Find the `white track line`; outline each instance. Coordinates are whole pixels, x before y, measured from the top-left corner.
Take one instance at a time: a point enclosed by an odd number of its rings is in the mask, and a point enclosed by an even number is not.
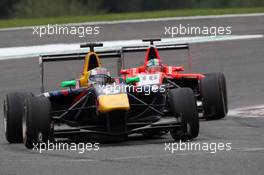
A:
[[[166,21],[181,20],[185,20],[204,19],[212,19],[225,18],[244,17],[251,17],[264,16],[264,13],[249,13],[245,14],[234,14],[218,15],[214,15],[196,16],[178,17],[172,17],[158,18],[144,19],[124,20],[108,21],[92,22],[74,23],[62,24],[60,25],[67,26],[73,26],[92,25],[110,24],[114,24],[133,23],[152,22]],[[0,31],[4,31],[21,30],[25,30],[32,29],[33,26],[27,26],[23,27],[19,27],[9,28],[0,29]]]
[[[73,44],[52,44],[46,45],[28,46],[18,47],[0,48],[0,60],[15,59],[19,59],[37,57],[42,54],[46,54],[67,53],[71,53],[75,52],[88,51],[87,49],[79,49],[80,43],[75,43]],[[161,44],[184,43],[200,43],[220,41],[240,40],[243,39],[252,39],[263,38],[263,35],[226,35],[224,36],[199,36],[191,37],[169,38],[163,38],[161,43]],[[104,41],[104,46],[105,47],[96,49],[98,51],[106,49],[112,50],[111,49],[115,50],[119,49],[123,46],[144,45],[148,45],[141,42],[143,41],[139,40],[121,40],[119,41]]]
[[[109,157],[101,159],[92,159],[88,158],[72,159],[57,159],[53,160],[54,161],[59,162],[57,161],[68,162],[91,162],[108,161],[112,161],[136,159],[144,159],[159,158],[166,157],[183,156],[189,156],[205,154],[213,154],[209,152],[200,151],[198,152],[188,152],[176,153],[166,154],[162,154],[150,155],[152,154],[146,155],[137,155],[133,156],[115,157]],[[14,161],[29,162],[33,160],[31,159],[18,159],[16,160],[6,160],[9,161]],[[48,161],[52,161],[52,160],[48,160]],[[45,154],[44,152],[43,154]]]
[[[264,105],[255,105],[257,106],[252,106],[240,108],[234,109],[229,111],[228,114],[230,116],[246,118],[264,118]]]

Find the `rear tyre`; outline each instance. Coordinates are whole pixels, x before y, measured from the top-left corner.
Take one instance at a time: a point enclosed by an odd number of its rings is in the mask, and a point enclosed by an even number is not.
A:
[[[195,97],[193,91],[189,88],[176,88],[178,89],[173,89],[169,91],[168,97],[170,108],[172,112],[172,114],[176,117],[180,117],[182,125],[182,130],[179,130],[177,127],[169,132],[174,140],[189,140],[197,137],[199,133],[199,121],[198,114]]]
[[[228,103],[226,86],[226,82],[225,77],[223,73],[213,73],[209,74],[206,74],[205,78],[201,80],[201,94],[203,106],[204,114],[205,119],[209,120],[213,120],[220,119],[225,117],[228,111]]]
[[[49,99],[46,98],[42,96],[38,96],[40,97],[35,97],[27,98],[25,102],[24,112],[22,125],[23,129],[23,141],[25,146],[30,149],[42,142],[47,142],[48,140],[52,140],[53,130],[53,128],[51,122],[51,105]]]
[[[4,124],[5,134],[6,138],[9,143],[21,143],[23,142],[22,133],[22,118],[24,107],[24,102],[26,98],[34,95],[31,93],[23,93],[25,92],[20,93],[16,92],[18,93],[10,93],[6,95],[6,98],[5,98],[3,107],[4,111]]]

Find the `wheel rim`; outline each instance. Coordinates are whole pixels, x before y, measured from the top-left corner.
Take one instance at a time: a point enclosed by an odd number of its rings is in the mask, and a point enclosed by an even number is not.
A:
[[[222,104],[224,109],[222,110],[224,110],[224,114],[228,113],[227,112],[226,103],[225,92],[224,94],[225,90],[225,86],[224,88],[225,85],[223,80],[221,79],[219,80],[220,88],[220,92],[222,100]]]
[[[221,94],[223,99],[222,102],[223,100],[224,113],[226,114],[227,113],[226,104],[223,92],[221,92]]]
[[[43,140],[43,136],[42,132],[39,132],[37,136],[38,142],[42,142]]]
[[[189,123],[187,123],[187,134],[190,135],[191,135],[191,127]]]
[[[24,110],[22,118],[22,131],[23,141],[25,144],[27,137],[27,133],[26,135],[27,131],[26,120],[27,110],[26,106],[24,106]]]
[[[223,84],[221,82],[220,86],[221,84],[220,89],[220,90],[222,101],[222,105],[224,109],[224,113],[226,114],[227,113],[226,104],[224,92]]]
[[[4,122],[3,120],[4,124],[4,131],[6,135],[7,127],[7,117],[8,109],[6,101],[4,101],[4,117],[3,118]]]

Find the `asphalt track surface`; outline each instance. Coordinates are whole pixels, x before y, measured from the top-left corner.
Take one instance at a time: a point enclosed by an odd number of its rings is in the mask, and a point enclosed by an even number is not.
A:
[[[141,136],[135,136],[122,143],[116,143],[100,144],[100,151],[87,151],[81,155],[75,151],[48,151],[41,154],[35,151],[28,150],[21,144],[9,144],[5,141],[3,124],[0,128],[0,174],[25,174],[29,175],[40,174],[111,174],[119,175],[128,174],[247,174],[263,175],[264,170],[264,118],[259,118],[232,116],[228,116],[224,119],[216,121],[200,121],[200,136],[193,142],[206,143],[231,143],[232,151],[218,151],[214,154],[207,151],[177,151],[173,153],[164,150],[164,143],[174,143],[168,134],[161,138],[144,140]],[[264,39],[245,40],[222,42],[214,42],[190,45],[193,59],[193,72],[224,72],[227,78],[227,86],[230,109],[247,106],[263,104],[264,95],[263,91],[264,83],[263,79],[264,69]],[[178,21],[106,25],[101,25],[106,32],[96,38],[87,38],[93,40],[103,40],[136,39],[142,37],[163,37],[163,32],[164,25],[191,24],[196,24],[208,26],[216,25],[232,25],[233,34],[263,34],[264,24],[264,17],[250,17]],[[0,62],[0,101],[3,101],[4,96],[7,92],[16,91],[31,91],[38,94],[40,85],[38,61],[37,57],[17,60],[5,60]],[[86,39],[61,37],[61,36],[41,39],[32,36],[32,30],[19,30],[15,31],[0,31],[0,47],[18,46],[42,44],[81,42]],[[80,63],[65,63],[58,65],[50,65],[47,70],[49,79],[46,83],[48,88],[53,88],[60,80],[72,78],[78,74]],[[174,53],[164,53],[164,57],[169,64],[177,64],[175,57],[181,56]],[[142,62],[141,56],[133,54],[134,58],[127,61],[128,66]],[[104,64],[114,70],[115,65],[111,60]],[[1,119],[3,114],[1,109]]]

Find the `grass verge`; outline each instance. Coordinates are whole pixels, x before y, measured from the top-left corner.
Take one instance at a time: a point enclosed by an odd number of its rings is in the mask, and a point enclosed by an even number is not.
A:
[[[205,9],[184,9],[174,10],[154,11],[142,12],[126,13],[104,14],[97,15],[81,16],[67,16],[63,17],[43,18],[20,19],[14,19],[0,20],[0,28],[18,27],[27,26],[54,24],[78,23],[84,22],[103,21],[123,20],[134,19],[143,19],[156,18],[171,17],[194,16],[216,15],[231,14],[254,13],[259,13],[264,12],[264,7],[252,7],[248,8],[227,8]]]

